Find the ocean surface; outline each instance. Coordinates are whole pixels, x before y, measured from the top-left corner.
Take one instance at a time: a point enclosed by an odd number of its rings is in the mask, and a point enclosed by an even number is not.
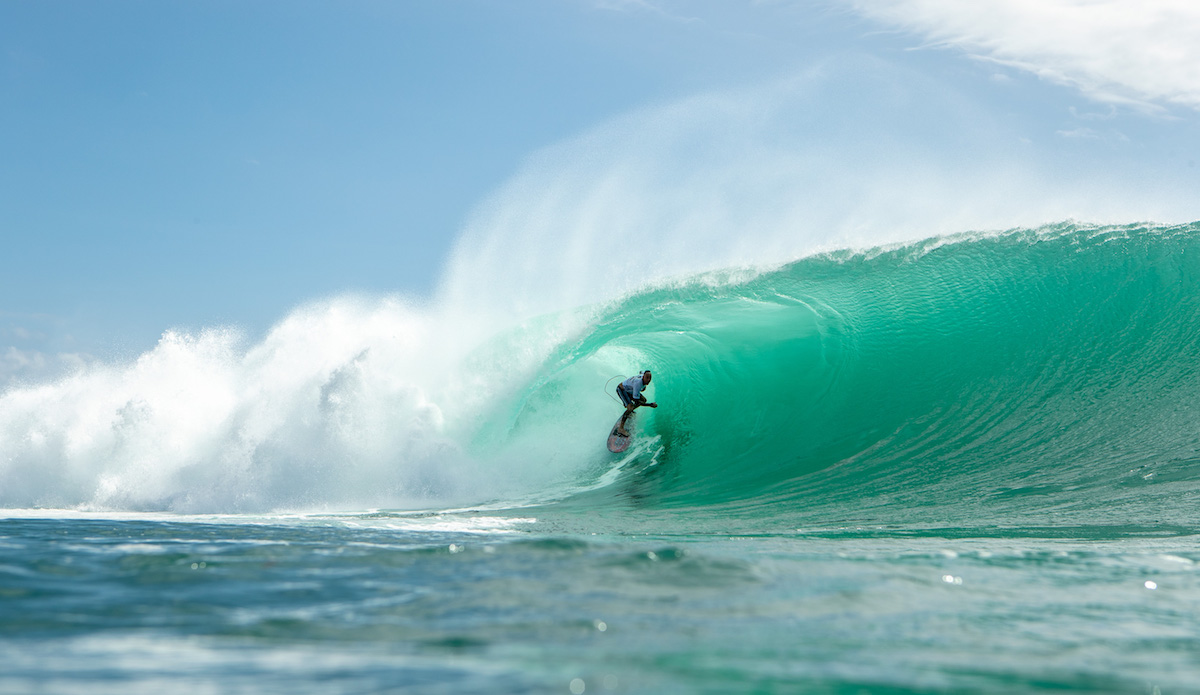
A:
[[[299,309],[258,340],[225,329],[165,334],[158,347],[132,360],[93,365],[51,383],[12,384],[0,397],[0,693],[829,693],[1200,692],[1200,406],[1200,223],[1175,227],[1064,225],[937,238],[879,248],[825,251],[777,266],[736,268],[660,280],[606,302],[484,327],[472,317],[385,299],[339,299]],[[604,438],[618,414],[613,378],[652,368],[655,409],[637,411],[634,445],[622,456],[606,452]]]

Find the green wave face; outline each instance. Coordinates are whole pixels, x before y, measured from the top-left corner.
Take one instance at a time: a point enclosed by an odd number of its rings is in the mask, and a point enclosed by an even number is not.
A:
[[[1093,515],[1121,515],[1125,499],[1177,492],[1192,479],[1200,445],[1196,406],[1200,393],[1200,225],[1164,228],[1060,226],[1030,231],[929,240],[899,248],[813,257],[746,279],[706,276],[629,298],[607,310],[579,340],[565,347],[514,407],[505,435],[508,446],[538,440],[552,457],[587,457],[598,472],[618,464],[606,453],[595,453],[620,408],[599,396],[599,385],[616,372],[655,371],[651,395],[661,407],[637,411],[640,448],[614,484],[575,499],[587,505],[634,499],[642,507],[730,507],[774,513],[800,510],[820,517],[942,521],[979,515],[1084,510]]]

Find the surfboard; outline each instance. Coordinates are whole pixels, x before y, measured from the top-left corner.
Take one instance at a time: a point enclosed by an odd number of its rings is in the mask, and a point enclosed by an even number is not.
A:
[[[626,450],[630,443],[630,437],[618,435],[618,429],[621,423],[621,419],[619,417],[610,432],[607,442],[607,446],[610,452],[616,453],[620,453]],[[626,432],[630,431],[633,416],[631,415],[626,425]]]

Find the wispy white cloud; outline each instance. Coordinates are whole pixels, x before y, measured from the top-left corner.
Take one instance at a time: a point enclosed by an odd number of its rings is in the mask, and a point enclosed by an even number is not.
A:
[[[675,21],[690,22],[697,21],[696,17],[681,14],[673,11],[660,2],[652,2],[648,0],[593,0],[593,5],[596,9],[620,12],[640,12],[652,14]]]
[[[645,11],[661,11],[659,8],[646,0],[594,0],[594,6],[599,9],[617,11],[628,11],[632,10]]]
[[[57,377],[77,370],[96,360],[93,356],[83,353],[61,352],[56,353],[33,349],[20,349],[14,346],[8,346],[0,355],[0,391],[8,384],[20,381],[36,382]]]
[[[1076,128],[1069,130],[1062,130],[1056,131],[1056,135],[1069,139],[1091,139],[1098,140],[1102,138],[1102,134],[1093,129],[1087,128]]]
[[[1085,127],[1080,127],[1076,128],[1055,131],[1057,136],[1068,140],[1089,140],[1111,144],[1128,143],[1130,138],[1120,131],[1110,129],[1103,131]]]
[[[1200,109],[1200,4],[1192,0],[973,0],[969,2],[942,0],[845,0],[852,7],[865,16],[917,34],[936,44],[960,48],[971,55],[1027,71],[1051,81],[1075,87],[1090,97],[1102,101],[1152,107],[1179,105]]]
[[[44,369],[48,361],[47,357],[44,353],[37,351],[27,351],[18,349],[11,345],[4,354],[2,359],[6,371],[17,371],[33,369]]]
[[[94,356],[73,349],[76,345],[73,337],[64,330],[63,320],[55,316],[43,314],[21,314],[9,312],[0,312],[0,319],[6,319],[5,323],[0,323],[0,391],[19,382],[36,382],[70,373],[94,361]]]
[[[1085,111],[1081,111],[1073,106],[1069,108],[1069,112],[1073,118],[1080,120],[1095,121],[1108,121],[1117,118],[1117,111],[1114,107],[1110,106],[1104,111],[1097,112]]]

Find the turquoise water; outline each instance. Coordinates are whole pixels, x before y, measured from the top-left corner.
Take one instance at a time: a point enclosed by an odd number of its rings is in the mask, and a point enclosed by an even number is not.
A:
[[[414,377],[402,381],[375,337],[272,391],[274,338],[245,350],[199,338],[166,343],[134,364],[8,390],[0,403],[0,691],[9,692],[661,692],[1200,692],[1196,640],[1200,431],[1194,406],[1200,393],[1200,224],[1171,227],[1055,227],[935,239],[890,248],[830,252],[773,268],[737,269],[663,282],[607,304],[521,324],[465,349],[452,376],[482,395],[457,411]],[[604,451],[604,436],[619,412],[604,382],[640,368],[653,368],[656,410],[637,412],[635,445],[621,457]],[[377,425],[420,416],[429,439]],[[230,396],[206,389],[230,374]],[[165,398],[146,384],[180,384]],[[528,369],[495,371],[518,360]]]

